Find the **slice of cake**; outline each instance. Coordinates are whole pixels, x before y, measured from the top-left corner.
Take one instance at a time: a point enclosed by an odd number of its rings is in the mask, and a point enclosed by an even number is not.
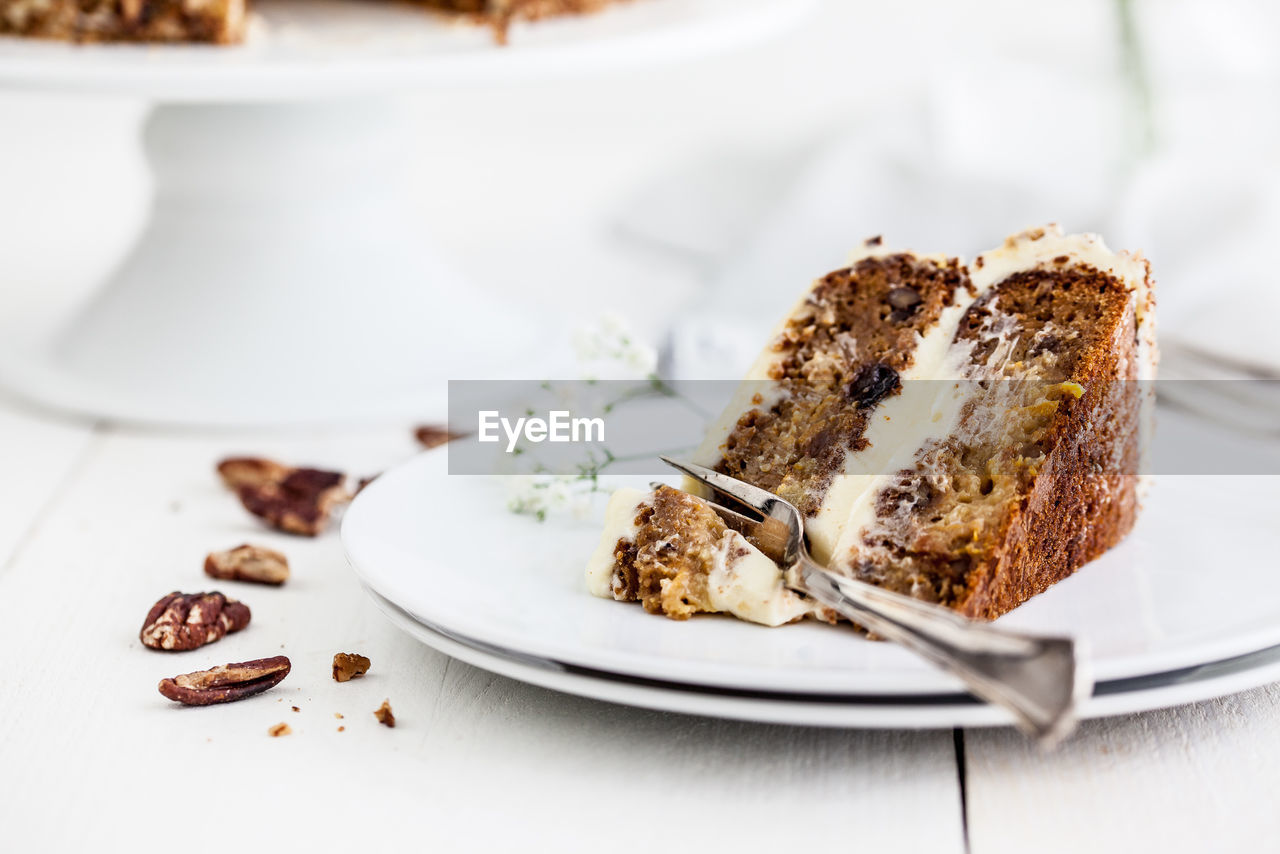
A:
[[[818,281],[784,321],[696,455],[696,461],[776,493],[802,510],[814,556],[833,570],[975,616],[990,619],[1017,606],[1117,543],[1131,529],[1137,512],[1140,460],[1152,402],[1146,381],[1155,377],[1154,308],[1148,266],[1140,257],[1111,253],[1096,235],[1065,236],[1054,227],[1018,234],[966,266],[956,259],[888,251],[873,239],[849,266]],[[659,594],[644,600],[649,610],[683,618],[696,611],[726,611],[751,620],[752,615],[702,599],[674,614]],[[619,555],[649,532],[611,524],[601,545]],[[624,599],[642,598],[615,584],[602,592]],[[677,557],[669,552],[654,559],[666,566]],[[612,577],[626,572],[615,559]],[[697,539],[686,531],[676,544]]]
[[[517,20],[533,21],[549,17],[592,13],[620,0],[416,0],[427,6],[449,12],[466,14],[493,27],[499,43],[506,43],[508,30],[511,24]]]
[[[234,43],[243,39],[246,15],[245,0],[0,0],[0,32],[42,38],[82,42],[117,41]]]
[[[197,42],[229,44],[244,40],[247,0],[0,0],[0,33],[77,42],[127,41],[140,42]],[[554,16],[591,13],[621,0],[416,0],[421,4],[436,10],[472,19],[492,26],[498,42],[505,43],[510,24],[518,19],[531,21]]]

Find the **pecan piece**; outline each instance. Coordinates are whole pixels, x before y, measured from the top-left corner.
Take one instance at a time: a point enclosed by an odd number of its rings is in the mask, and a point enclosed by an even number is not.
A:
[[[289,659],[283,655],[257,660],[223,665],[204,671],[199,671],[161,680],[158,691],[168,699],[187,705],[209,705],[237,701],[264,692],[277,684],[287,676],[291,667]]]
[[[381,706],[376,710],[373,713],[380,723],[390,728],[394,728],[396,724],[394,715],[389,704],[389,700],[384,700]]]
[[[333,679],[338,682],[345,682],[364,675],[369,669],[371,664],[370,659],[362,655],[346,653],[338,653],[333,656],[332,669]]]
[[[415,438],[424,448],[429,449],[443,445],[455,439],[461,438],[467,434],[450,431],[447,427],[438,425],[422,425],[415,429]]]
[[[155,603],[148,614],[139,635],[142,643],[149,648],[168,651],[188,651],[220,639],[225,635],[247,627],[251,617],[250,608],[237,600],[229,599],[218,592],[184,594],[176,590]]]
[[[245,544],[230,550],[210,553],[207,557],[204,566],[205,574],[218,579],[244,581],[281,586],[289,577],[290,571],[287,559],[282,553],[263,547]]]
[[[296,469],[281,481],[254,486],[242,486],[237,493],[245,508],[271,526],[284,532],[315,537],[326,528],[334,508],[350,500],[350,496],[343,485],[343,474],[313,469]]]
[[[327,527],[332,510],[352,498],[344,484],[346,479],[342,473],[317,469],[292,467],[264,458],[227,458],[218,464],[218,471],[225,484],[234,490],[247,510],[274,528],[290,533],[315,537]]]
[[[289,475],[292,469],[278,462],[264,458],[244,457],[226,458],[217,464],[217,470],[225,485],[229,488],[236,491],[245,486],[260,486],[267,483],[279,482]]]

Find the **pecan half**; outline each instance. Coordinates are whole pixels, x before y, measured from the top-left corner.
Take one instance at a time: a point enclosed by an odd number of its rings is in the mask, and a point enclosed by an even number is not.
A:
[[[290,571],[287,559],[282,553],[263,547],[245,544],[230,550],[210,553],[207,557],[204,566],[205,573],[211,577],[219,579],[243,581],[275,585],[282,585],[289,577]]]
[[[390,728],[394,728],[396,724],[395,718],[393,714],[388,700],[384,700],[381,706],[373,713],[380,723]]]
[[[149,648],[168,651],[187,651],[221,639],[224,635],[241,630],[249,624],[251,616],[249,607],[236,600],[230,599],[218,592],[184,594],[176,591],[164,597],[153,605],[145,620],[139,636],[142,643]]]
[[[350,495],[342,485],[342,474],[311,469],[298,469],[279,483],[271,483],[257,487],[243,486],[239,491],[239,498],[246,509],[276,529],[289,533],[307,536],[316,536],[327,528],[333,508],[350,500]]]
[[[248,511],[276,529],[289,533],[307,536],[316,536],[326,528],[334,508],[350,500],[351,496],[343,486],[343,476],[338,473],[309,469],[297,469],[278,483],[242,487],[238,493],[241,502]]]
[[[422,425],[415,429],[415,438],[424,448],[431,449],[445,444],[455,439],[461,438],[467,434],[450,431],[447,427],[438,425]]]
[[[369,658],[358,654],[338,653],[333,656],[332,669],[333,679],[338,682],[345,682],[364,675],[370,668],[371,663]]]
[[[278,530],[306,536],[316,536],[327,527],[332,509],[351,500],[352,496],[345,486],[346,477],[342,473],[317,469],[292,467],[264,458],[238,457],[225,459],[218,464],[218,471],[226,485],[234,490],[247,510]]]
[[[287,676],[291,667],[289,659],[283,655],[257,660],[223,665],[204,671],[199,671],[161,680],[158,691],[168,699],[187,705],[201,706],[237,701],[263,692],[275,686]]]

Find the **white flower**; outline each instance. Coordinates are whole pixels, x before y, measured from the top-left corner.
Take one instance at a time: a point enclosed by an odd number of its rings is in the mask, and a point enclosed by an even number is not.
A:
[[[613,376],[608,378],[621,379],[650,377],[657,369],[657,352],[655,348],[639,340],[629,328],[624,318],[614,312],[603,315],[593,324],[576,330],[572,338],[576,355],[588,378],[598,378],[600,367],[612,367],[610,374],[623,373],[627,376]]]
[[[592,498],[598,487],[594,482],[575,475],[525,475],[507,477],[508,510],[519,515],[530,515],[543,522],[549,515],[566,513],[580,519],[587,518],[593,509]]]

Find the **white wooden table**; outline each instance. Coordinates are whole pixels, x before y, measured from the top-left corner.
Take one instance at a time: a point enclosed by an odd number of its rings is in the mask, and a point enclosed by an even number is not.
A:
[[[1080,852],[1267,850],[1280,835],[1280,734],[1276,686],[1189,707],[1086,724],[1056,753],[1044,755],[1013,731],[843,731],[746,724],[631,709],[554,693],[488,674],[432,651],[397,631],[371,606],[347,566],[335,532],[310,541],[264,531],[217,482],[212,464],[228,453],[251,452],[365,472],[376,471],[416,452],[408,427],[363,432],[238,435],[163,434],[56,421],[0,398],[0,643],[6,668],[0,679],[0,818],[5,850],[133,850],[180,837],[182,850],[488,850],[616,851],[693,850],[730,841],[751,851],[819,846],[873,851]],[[167,655],[142,648],[136,634],[149,605],[167,591],[212,588],[243,598],[254,610],[250,628],[194,652]],[[289,655],[294,671],[277,689],[243,702],[206,708],[177,707],[155,691],[159,678],[216,664],[277,654]],[[207,579],[200,570],[204,553],[246,540],[279,547],[291,557],[295,575],[281,590]],[[328,673],[336,651],[364,652],[374,663],[367,678],[338,685]],[[385,697],[392,702],[398,726],[387,730],[371,714]],[[293,734],[273,739],[267,729],[288,722]]]

